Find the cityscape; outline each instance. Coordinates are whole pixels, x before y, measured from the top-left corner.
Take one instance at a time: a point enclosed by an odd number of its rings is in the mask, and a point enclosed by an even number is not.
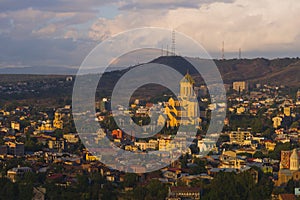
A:
[[[12,83],[2,83],[0,95],[7,96],[8,100],[1,99],[1,180],[2,184],[1,195],[7,199],[69,199],[74,198],[89,199],[236,199],[274,199],[295,198],[300,190],[299,149],[299,130],[300,92],[299,88],[263,83],[256,83],[240,80],[225,85],[227,96],[227,106],[221,103],[211,103],[208,88],[204,85],[196,85],[192,74],[187,71],[182,80],[178,83],[179,97],[177,98],[167,93],[160,98],[149,99],[133,98],[128,108],[118,107],[118,115],[129,113],[134,122],[140,125],[149,124],[149,115],[162,110],[165,115],[158,116],[156,123],[164,127],[159,133],[150,138],[135,138],[134,133],[126,133],[119,128],[113,118],[110,106],[110,96],[97,99],[95,106],[96,113],[95,120],[105,128],[105,136],[96,136],[93,140],[98,141],[102,137],[106,137],[119,148],[131,152],[142,153],[154,151],[163,152],[158,159],[167,159],[167,152],[179,149],[182,141],[188,138],[182,137],[179,143],[171,143],[179,126],[195,125],[197,132],[188,149],[181,150],[179,159],[158,170],[148,173],[142,173],[146,167],[133,165],[131,171],[136,173],[126,173],[104,165],[92,149],[86,148],[77,132],[73,120],[72,107],[69,99],[65,96],[58,97],[55,91],[48,96],[40,91],[57,87],[68,89],[74,82],[74,76],[41,76],[35,75],[26,79]],[[210,121],[210,112],[217,109],[226,110],[226,116],[222,132],[217,133],[217,142],[205,135]],[[19,96],[27,93],[46,95],[37,97],[35,101],[18,99]],[[43,103],[42,98],[53,100],[53,106]],[[38,86],[41,80],[47,89]],[[185,110],[180,110],[180,105],[184,105]],[[26,86],[29,90],[18,89]]]
[[[300,0],[259,0],[255,1],[241,0],[207,0],[203,1],[189,0],[115,0],[109,1],[81,0],[0,0],[0,200],[215,200],[300,200],[300,60],[299,47],[300,25],[299,16]]]

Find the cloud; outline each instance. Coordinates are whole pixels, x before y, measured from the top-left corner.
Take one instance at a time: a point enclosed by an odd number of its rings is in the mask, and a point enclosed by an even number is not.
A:
[[[112,20],[104,19],[100,19],[91,26],[89,37],[95,40],[102,40],[109,36],[128,29],[147,26],[163,27],[173,29],[182,32],[195,39],[211,52],[216,52],[220,50],[222,41],[225,41],[225,50],[229,52],[236,52],[240,47],[245,51],[271,52],[280,48],[283,52],[288,51],[294,51],[298,50],[300,30],[298,28],[300,24],[299,17],[300,2],[296,0],[283,1],[263,0],[256,1],[238,0],[232,3],[217,2],[204,4],[200,7],[194,6],[193,8],[185,7],[180,7],[170,10],[141,10],[137,9],[118,16]]]
[[[242,48],[243,56],[273,56],[278,57],[282,56],[297,55],[299,51],[300,40],[299,19],[300,1],[296,0],[281,1],[277,0],[259,0],[255,1],[241,0],[162,0],[130,0],[126,1],[114,0],[28,0],[24,1],[16,0],[1,0],[0,5],[0,62],[10,65],[20,65],[49,66],[53,65],[64,66],[78,66],[91,49],[98,43],[113,35],[129,29],[151,26],[173,29],[190,36],[201,44],[216,57],[219,57],[222,42],[224,40],[226,55],[237,55],[238,48]]]
[[[89,1],[67,0],[60,1],[54,0],[30,0],[26,1],[4,0],[0,2],[0,41],[1,45],[0,50],[0,62],[1,68],[8,65],[17,66],[79,66],[84,58],[95,45],[95,43],[90,41],[87,37],[87,32],[90,21],[95,20],[98,14],[97,6],[106,5],[110,1],[99,1],[87,0]]]
[[[86,33],[86,27],[83,26],[90,21],[96,18],[96,13],[92,13],[62,12],[55,12],[38,10],[31,8],[21,10],[5,12],[0,14],[1,29],[0,34],[8,36],[12,38],[25,38],[29,37],[34,36],[38,38],[66,38],[69,34],[65,34],[70,31],[74,31],[78,32],[76,39],[83,38],[87,35]],[[72,38],[75,37],[73,33]]]

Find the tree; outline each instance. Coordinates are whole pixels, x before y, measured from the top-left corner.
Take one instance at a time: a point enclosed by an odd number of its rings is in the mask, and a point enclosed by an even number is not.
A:
[[[275,148],[274,151],[269,153],[269,157],[276,160],[280,160],[281,151],[288,150],[292,149],[292,145],[289,143],[278,143]]]
[[[54,133],[56,138],[59,139],[59,138],[63,138],[63,131],[60,129],[56,129]]]
[[[223,199],[227,200],[236,199],[243,200],[254,199],[252,200],[261,199],[270,199],[273,188],[273,182],[269,178],[265,176],[261,178],[258,184],[255,184],[254,180],[250,172],[244,172],[239,174],[231,173],[220,173],[216,175],[216,176],[207,189],[204,193],[203,199]]]
[[[290,127],[291,128],[298,128],[299,127],[299,123],[300,122],[296,121],[292,123]]]
[[[230,140],[229,135],[220,135],[219,139],[218,137],[217,145],[219,145],[225,142],[229,142]]]
[[[117,199],[117,196],[114,190],[114,188],[112,184],[108,182],[102,186],[105,186],[101,189],[100,194],[102,198],[100,199],[108,199],[112,200]]]
[[[27,183],[24,181],[13,183],[8,179],[6,178],[0,178],[0,199],[10,199],[15,200],[19,199],[30,200],[33,198],[33,189],[32,182],[30,181]]]
[[[191,174],[196,174],[207,173],[207,171],[205,167],[206,166],[206,162],[198,158],[197,157],[194,161],[194,166],[191,167]]]
[[[136,200],[138,200],[145,199],[147,192],[146,188],[144,188],[141,186],[136,186],[138,187],[134,188],[133,193],[133,198]]]
[[[4,178],[0,178],[0,193],[1,199],[16,199],[18,198],[17,194],[18,196],[18,187],[9,180],[10,179]]]
[[[292,179],[288,181],[286,187],[285,186],[285,191],[288,193],[294,193],[295,183],[296,182]]]
[[[180,160],[181,166],[181,168],[186,168],[187,167],[188,159],[188,154],[184,155],[182,155],[179,160]]]
[[[168,189],[166,186],[159,181],[154,179],[150,181],[150,183],[146,186],[147,192],[147,194],[145,198],[147,200],[163,200],[167,197]]]
[[[261,151],[257,151],[253,154],[253,158],[264,158],[265,156]]]
[[[126,175],[125,173],[124,180],[124,187],[134,187],[136,185],[138,177],[137,174],[131,173],[127,173]]]
[[[263,125],[261,119],[262,118],[255,118],[252,123],[251,127],[253,132],[259,133],[263,131],[262,130]]]
[[[82,175],[78,175],[77,178],[77,188],[78,192],[86,192],[88,191],[89,181],[89,177],[87,175],[83,174]]]

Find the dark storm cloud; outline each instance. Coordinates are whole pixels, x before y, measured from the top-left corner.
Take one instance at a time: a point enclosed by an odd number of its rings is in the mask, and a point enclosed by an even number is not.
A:
[[[5,64],[10,65],[14,65],[14,63],[18,63],[19,65],[30,66],[49,66],[47,65],[66,66],[68,65],[73,66],[79,66],[85,56],[91,49],[95,45],[88,43],[83,43],[79,41],[74,41],[70,39],[39,39],[31,37],[23,39],[14,39],[7,37],[0,37],[0,53],[1,51],[0,57],[1,63],[7,63]],[[1,68],[2,67],[6,67],[2,64]]]

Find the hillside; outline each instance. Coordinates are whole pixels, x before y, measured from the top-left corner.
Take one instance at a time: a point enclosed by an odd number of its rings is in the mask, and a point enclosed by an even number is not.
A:
[[[254,59],[246,59],[214,60],[222,76],[224,83],[230,84],[234,81],[246,80],[250,83],[265,83],[280,84],[292,87],[300,87],[300,59],[296,58],[288,58],[276,59],[270,60],[262,58],[258,58]],[[176,56],[177,57],[161,57],[154,60],[152,62],[168,65],[179,71],[180,73],[185,74],[187,70],[192,74],[196,73],[195,69],[184,59]]]
[[[226,60],[215,60],[225,84],[230,84],[234,81],[239,81],[244,80],[250,83],[259,83],[263,84],[266,83],[278,85],[283,85],[295,88],[300,88],[300,60],[296,58],[287,58],[270,60],[261,58],[256,59],[244,59],[240,60],[236,59]],[[2,100],[7,99],[27,99],[62,98],[60,99],[69,98],[72,96],[73,82],[66,82],[66,75],[25,75],[19,74],[15,75],[7,74],[0,74],[0,95],[2,96]],[[201,75],[198,74],[191,64],[187,62],[184,58],[178,56],[160,57],[151,62],[168,65],[184,75],[188,71],[195,78],[197,83],[201,83]],[[96,98],[98,98],[110,96],[113,89],[119,78],[131,68],[121,70],[113,71],[104,73],[99,83],[102,87],[98,87]],[[166,89],[158,85],[152,86],[146,85],[139,89],[135,94],[135,98],[147,99],[160,96],[166,94]],[[156,74],[160,72],[152,72]],[[22,82],[26,82],[26,84],[22,84]],[[87,74],[87,81],[89,78]]]

